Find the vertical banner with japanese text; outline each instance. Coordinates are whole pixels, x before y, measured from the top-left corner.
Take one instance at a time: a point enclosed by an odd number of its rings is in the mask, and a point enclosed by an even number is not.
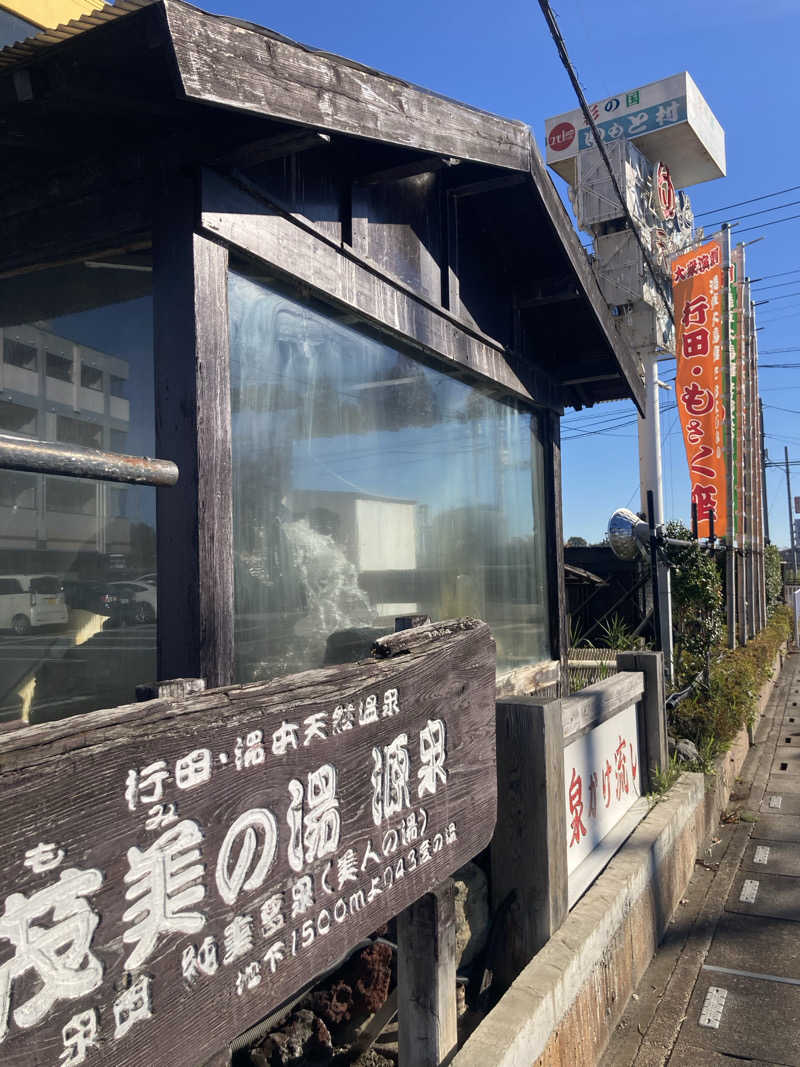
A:
[[[721,302],[723,278],[721,245],[715,240],[675,258],[672,263],[672,274],[675,315],[677,372],[676,393],[692,485],[692,501],[697,504],[699,537],[709,537],[709,517],[713,508],[715,535],[725,537],[728,525],[728,497],[726,481],[724,427],[726,412],[722,367],[723,332]]]

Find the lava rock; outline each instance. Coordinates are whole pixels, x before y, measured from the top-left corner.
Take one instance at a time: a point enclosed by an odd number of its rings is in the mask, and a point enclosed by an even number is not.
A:
[[[689,763],[699,760],[699,753],[695,744],[687,739],[678,739],[676,747],[676,752],[680,761]]]
[[[457,966],[463,969],[468,967],[486,946],[490,917],[489,912],[488,883],[486,875],[476,863],[470,862],[454,873],[455,893],[456,942]]]
[[[260,1050],[271,1067],[291,1067],[307,1061],[323,1064],[329,1063],[333,1053],[331,1036],[324,1022],[309,1009],[299,1009],[292,1014],[286,1023],[275,1030],[264,1039]]]
[[[359,951],[343,966],[326,986],[311,993],[308,1000],[314,1012],[319,1014],[328,1026],[338,1027],[342,1023],[373,1014],[384,1004],[388,996],[392,978],[393,960],[393,950],[390,945],[376,941]]]

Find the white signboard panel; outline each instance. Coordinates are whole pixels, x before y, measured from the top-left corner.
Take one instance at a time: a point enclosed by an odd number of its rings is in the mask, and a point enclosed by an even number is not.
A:
[[[642,153],[652,162],[660,160],[668,164],[675,187],[683,187],[725,176],[725,144],[724,131],[689,74],[683,72],[665,79],[632,89],[590,105],[590,111],[605,143],[626,139],[634,142]],[[594,147],[594,137],[579,108],[546,120],[546,162],[562,177],[572,185],[576,183],[576,159],[579,152]]]
[[[603,841],[639,799],[641,794],[641,775],[636,705],[632,705],[570,743],[564,750],[568,871],[570,876]]]

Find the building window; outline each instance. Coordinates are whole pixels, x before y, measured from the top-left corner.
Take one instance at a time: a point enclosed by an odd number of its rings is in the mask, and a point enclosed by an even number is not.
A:
[[[109,387],[111,396],[122,399],[128,399],[127,379],[112,374],[110,377]]]
[[[0,506],[17,510],[35,510],[37,506],[37,492],[38,476],[6,470],[0,470]]]
[[[9,365],[34,372],[38,371],[37,348],[9,337],[5,337],[3,349],[4,362]]]
[[[102,431],[102,425],[59,415],[56,424],[56,435],[59,442],[97,449],[103,448]]]
[[[71,358],[66,357],[50,352],[46,352],[46,373],[47,377],[67,383],[72,383],[73,379],[73,362]]]
[[[0,432],[20,434],[30,436],[36,436],[37,430],[37,411],[27,406],[5,401],[0,401]]]
[[[110,449],[115,452],[122,453],[127,453],[127,432],[112,428],[110,431]]]
[[[46,488],[47,510],[51,513],[57,513],[96,515],[96,507],[97,491],[95,483],[90,481],[80,481],[70,478],[48,477],[46,481]]]
[[[393,630],[395,616],[422,612],[436,619],[475,614],[490,623],[497,641],[498,673],[551,658],[546,580],[543,462],[530,411],[500,401],[305,302],[234,272],[230,279],[235,597],[237,677],[242,682],[361,657],[376,637]]]
[[[81,387],[102,392],[103,388],[103,374],[101,369],[85,364],[81,364]]]
[[[127,703],[135,699],[135,685],[156,677],[155,592],[143,609],[127,583],[156,572],[155,489],[53,475],[33,475],[4,471],[0,473],[0,579],[18,581],[25,596],[0,595],[0,721],[24,716],[33,723]],[[129,382],[128,403],[105,413],[102,395],[68,391],[68,401],[78,400],[79,410],[71,415],[52,410],[59,388],[28,397],[27,406],[0,400],[0,431],[98,449],[127,440],[131,452],[141,455],[155,454],[155,420],[151,273],[144,271],[114,270],[114,259],[109,257],[107,270],[95,270],[78,263],[17,275],[0,281],[0,327],[4,332],[4,360],[35,371],[37,350],[46,353],[44,368],[49,379],[69,383],[76,378],[85,389],[103,389],[103,371],[90,365],[92,355],[102,368],[113,366],[118,377]],[[79,379],[67,354],[73,352],[83,362]],[[21,389],[15,371],[7,373],[6,386]],[[24,643],[14,636],[15,631],[31,633]],[[48,594],[32,599],[27,592],[37,591]],[[19,321],[19,308],[25,308],[26,321]]]

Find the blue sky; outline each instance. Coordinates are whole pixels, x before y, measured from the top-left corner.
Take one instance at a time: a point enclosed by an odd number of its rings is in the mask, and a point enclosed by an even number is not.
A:
[[[598,99],[688,69],[726,131],[728,177],[689,189],[696,214],[800,184],[800,146],[796,106],[799,95],[800,0],[731,0],[723,5],[661,7],[621,0],[600,4],[587,0],[561,0],[556,8],[561,28],[589,100]],[[202,7],[265,25],[297,40],[342,54],[482,108],[529,123],[542,146],[544,118],[577,106],[572,89],[560,64],[536,0],[505,0],[489,5],[471,0],[406,1],[402,6],[342,1],[338,3],[237,0],[211,0]],[[599,541],[612,510],[623,505],[638,507],[638,457],[632,404],[620,403],[566,414],[563,424],[564,533]],[[764,281],[759,299],[787,296],[759,308],[761,362],[797,362],[798,368],[762,370],[761,384],[770,459],[782,459],[785,443],[792,459],[800,459],[800,351],[771,355],[770,349],[800,347],[800,296],[800,274],[774,279],[774,283],[798,282],[772,291]],[[662,392],[663,434],[665,515],[688,520],[690,491],[673,393]],[[748,250],[748,273],[754,278],[800,268],[800,220],[763,228],[765,239]],[[789,543],[785,477],[775,469],[768,471],[769,516],[771,540],[780,545]],[[800,190],[740,209],[743,213],[800,199]],[[745,226],[800,213],[798,206],[746,220]],[[674,378],[674,363],[663,363],[661,377]],[[800,495],[800,465],[792,488]],[[725,218],[705,214],[703,223]],[[759,237],[756,229],[743,238]]]

